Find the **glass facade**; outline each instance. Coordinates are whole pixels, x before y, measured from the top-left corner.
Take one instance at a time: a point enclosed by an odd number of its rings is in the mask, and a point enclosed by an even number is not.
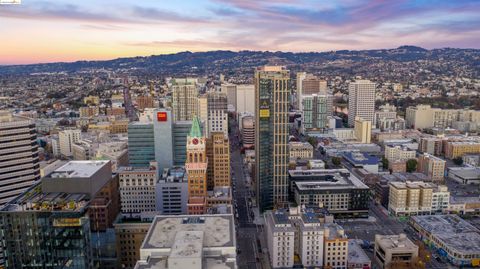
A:
[[[312,95],[302,97],[303,110],[304,122],[303,120],[304,127],[307,131],[313,129],[323,129],[327,127],[327,117],[331,114],[328,108],[329,107],[328,96],[324,95],[322,96]]]
[[[289,70],[282,69],[269,71],[259,70],[255,73],[256,85],[256,116],[258,124],[256,124],[256,163],[257,200],[260,210],[263,211],[284,206],[288,201],[288,179],[287,175],[288,163],[288,142],[289,130],[288,126],[289,88]]]
[[[137,167],[149,167],[151,161],[155,160],[155,151],[154,132],[153,123],[134,123],[128,125],[128,150],[129,160],[130,166]]]
[[[55,212],[39,211],[35,212],[15,211],[2,211],[0,214],[0,234],[4,251],[5,268],[58,268],[85,269],[93,267],[91,247],[90,246],[90,222],[84,211],[80,212]]]

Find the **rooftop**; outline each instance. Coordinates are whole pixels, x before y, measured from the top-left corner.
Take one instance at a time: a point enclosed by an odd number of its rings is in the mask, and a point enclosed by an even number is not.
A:
[[[423,229],[439,239],[448,247],[464,253],[473,253],[480,254],[480,230],[475,227],[471,224],[456,215],[425,215],[423,216],[413,216],[412,220]]]
[[[476,179],[480,180],[480,168],[478,167],[450,167],[449,169],[448,167],[448,171],[449,175],[450,173],[458,177],[465,179]]]
[[[71,161],[53,171],[48,177],[55,178],[89,178],[93,176],[99,170],[110,163],[110,161],[106,160],[95,161],[90,160],[86,161]]]
[[[348,263],[362,264],[366,264],[371,262],[369,258],[356,240],[351,239],[348,243]]]
[[[393,186],[398,189],[403,188],[436,188],[436,185],[432,183],[428,182],[416,181],[410,181],[402,182],[398,181],[394,181],[389,183],[392,187]]]
[[[290,170],[289,173],[291,179],[295,182],[295,186],[300,190],[323,189],[368,189],[368,187],[346,169],[312,169],[310,170]]]
[[[174,166],[176,167],[166,168],[164,170],[162,176],[160,180],[163,182],[163,181],[168,182],[183,182],[187,180],[186,175],[186,171],[184,167],[178,166]]]
[[[235,247],[234,226],[233,216],[229,214],[224,215],[221,214],[217,215],[208,215],[194,216],[190,215],[168,216],[156,216],[148,232],[142,245],[142,249],[171,248],[175,244],[178,232],[181,235],[187,232],[199,232],[203,233],[203,247]]]
[[[409,252],[415,249],[418,251],[418,246],[413,243],[405,234],[393,235],[381,235],[377,234],[376,236],[375,234],[375,243],[379,245],[382,249],[394,249],[398,251],[402,251]]]
[[[345,152],[344,154],[343,152],[343,157],[350,163],[358,165],[358,164],[365,165],[375,165],[379,163],[379,158],[365,153],[359,152]]]

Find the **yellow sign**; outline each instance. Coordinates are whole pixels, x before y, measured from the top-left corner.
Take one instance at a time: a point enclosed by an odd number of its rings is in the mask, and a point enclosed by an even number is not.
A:
[[[81,220],[78,218],[64,218],[60,219],[54,219],[53,224],[54,227],[76,227],[81,226]]]
[[[270,117],[270,110],[268,109],[260,109],[260,118],[266,118]]]

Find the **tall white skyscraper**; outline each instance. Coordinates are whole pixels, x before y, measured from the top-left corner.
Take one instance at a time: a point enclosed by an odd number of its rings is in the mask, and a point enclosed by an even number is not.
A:
[[[373,122],[374,118],[375,92],[375,83],[368,80],[357,80],[349,84],[349,91],[348,114],[348,126],[353,127],[355,122],[355,118],[358,117],[368,121]]]
[[[35,124],[33,121],[27,118],[13,116],[10,112],[4,111],[0,111],[0,206],[10,201],[30,187],[40,178],[40,171],[39,167],[37,138]]]

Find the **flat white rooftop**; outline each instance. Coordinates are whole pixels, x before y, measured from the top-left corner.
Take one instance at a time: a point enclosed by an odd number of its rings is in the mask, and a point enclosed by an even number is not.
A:
[[[95,173],[110,162],[109,160],[105,160],[93,161],[87,160],[89,161],[71,161],[60,167],[54,170],[50,175],[51,178],[88,178],[92,177]]]

